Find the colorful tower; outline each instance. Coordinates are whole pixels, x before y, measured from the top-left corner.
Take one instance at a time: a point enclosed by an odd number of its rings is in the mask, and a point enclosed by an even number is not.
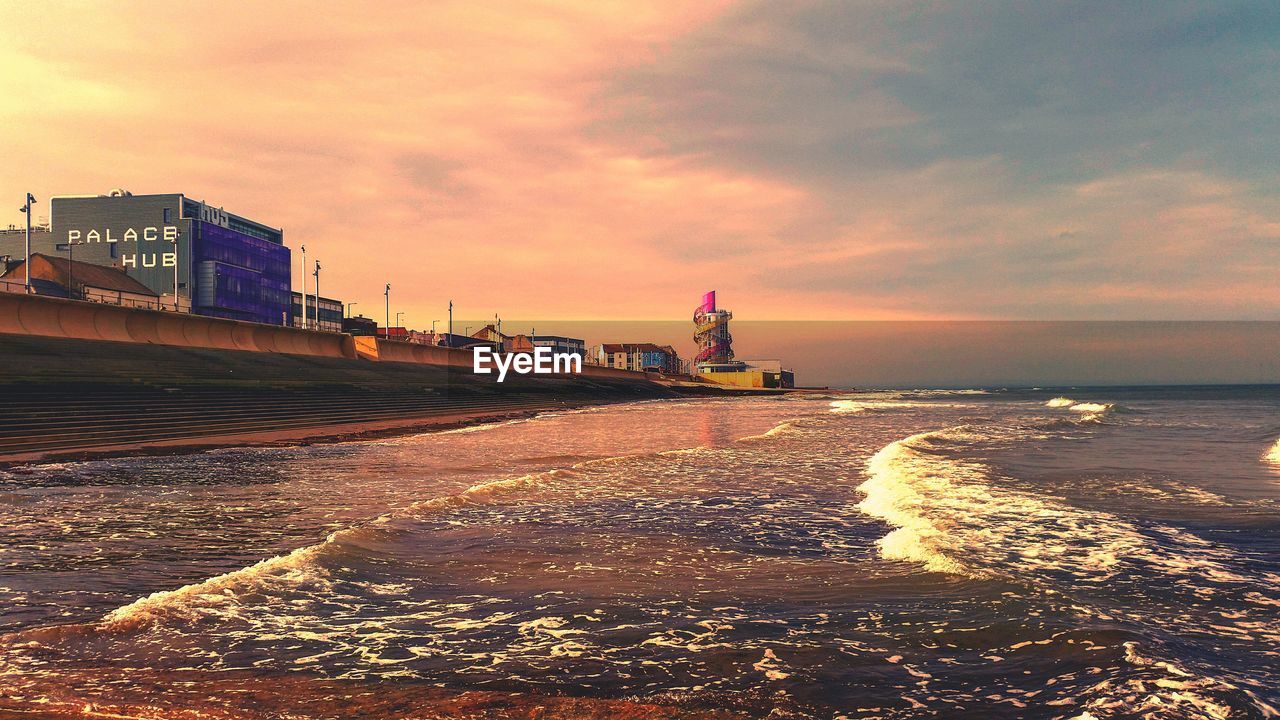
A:
[[[726,310],[718,310],[716,306],[715,290],[705,293],[702,303],[695,312],[693,319],[696,329],[694,339],[700,349],[695,358],[695,364],[700,367],[705,366],[731,364],[733,359],[732,337],[728,329],[728,323],[733,314]]]

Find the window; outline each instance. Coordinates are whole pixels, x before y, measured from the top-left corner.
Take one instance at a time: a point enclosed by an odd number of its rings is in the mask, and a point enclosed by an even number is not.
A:
[[[163,223],[167,225],[172,223],[172,208],[163,208]]]

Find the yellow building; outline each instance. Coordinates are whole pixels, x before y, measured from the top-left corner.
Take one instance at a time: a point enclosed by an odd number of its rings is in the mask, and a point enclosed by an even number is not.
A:
[[[716,364],[707,364],[699,367],[699,376],[712,382],[740,387],[759,388],[787,388],[794,387],[794,375],[793,371],[783,369],[779,360],[757,360]]]

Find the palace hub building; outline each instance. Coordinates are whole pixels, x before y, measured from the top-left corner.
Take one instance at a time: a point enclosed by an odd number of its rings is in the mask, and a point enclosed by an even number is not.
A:
[[[55,197],[50,200],[50,231],[32,236],[32,252],[68,257],[76,261],[117,267],[162,297],[172,298],[175,292],[197,314],[278,325],[290,324],[291,298],[291,253],[283,243],[283,231],[176,193],[139,195],[116,189],[108,195]],[[7,233],[0,252],[21,257],[20,237]]]

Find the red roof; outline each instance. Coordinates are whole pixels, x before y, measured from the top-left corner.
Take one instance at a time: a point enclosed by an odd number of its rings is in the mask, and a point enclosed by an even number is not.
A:
[[[645,342],[647,343],[606,343],[601,346],[604,353],[631,353],[635,352],[648,353],[664,353],[675,357],[677,354],[672,346],[659,346],[653,343]]]
[[[157,293],[121,270],[112,267],[77,261],[71,262],[67,258],[37,253],[32,253],[32,278],[55,282],[67,288],[72,281],[79,286],[158,297]],[[20,261],[5,273],[3,277],[25,276],[23,269],[24,261]]]

